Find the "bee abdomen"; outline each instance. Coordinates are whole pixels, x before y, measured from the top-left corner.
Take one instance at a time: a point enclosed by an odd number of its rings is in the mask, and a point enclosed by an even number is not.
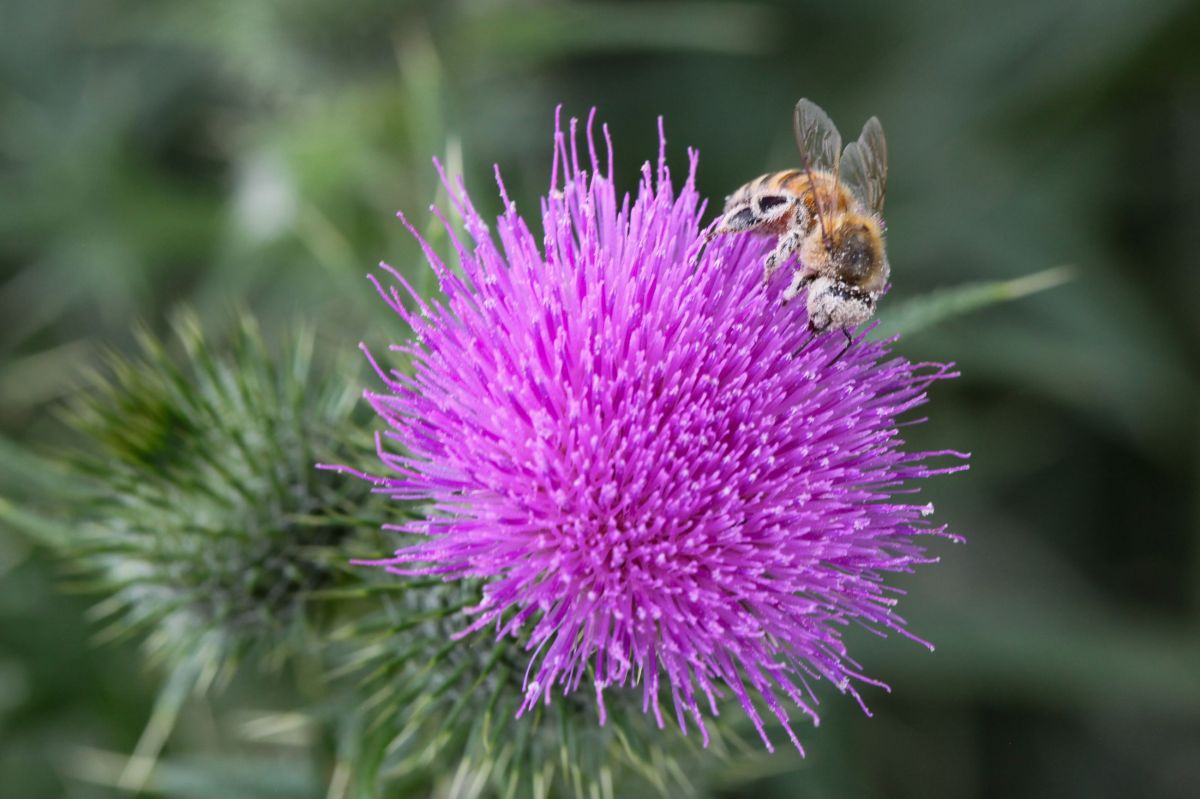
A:
[[[762,182],[762,187],[769,190],[800,194],[803,190],[802,180],[807,179],[804,170],[794,169],[780,172],[771,173],[760,178]]]

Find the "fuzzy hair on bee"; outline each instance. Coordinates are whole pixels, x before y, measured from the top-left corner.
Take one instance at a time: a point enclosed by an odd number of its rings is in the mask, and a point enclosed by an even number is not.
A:
[[[827,114],[813,102],[801,98],[794,110],[794,132],[803,167],[765,174],[743,185],[727,198],[721,217],[709,234],[710,241],[717,236],[745,232],[775,237],[776,245],[764,259],[764,284],[769,285],[774,274],[795,257],[796,263],[791,282],[780,296],[785,303],[807,291],[808,325],[815,334],[840,329],[850,338],[850,330],[870,319],[890,277],[882,213],[886,193],[887,149],[882,127],[875,116],[866,122],[858,139],[842,148],[841,136]]]

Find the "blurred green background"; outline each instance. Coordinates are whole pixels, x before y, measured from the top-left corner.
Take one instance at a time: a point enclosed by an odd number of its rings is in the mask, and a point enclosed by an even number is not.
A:
[[[808,760],[787,751],[724,775],[724,797],[1192,797],[1200,795],[1200,411],[1200,4],[1167,0],[1017,0],[1013,2],[621,2],[350,0],[86,0],[2,0],[0,12],[0,491],[14,509],[46,489],[25,452],[46,453],[67,437],[55,413],[105,346],[130,349],[135,320],[162,331],[170,310],[185,302],[217,326],[239,302],[257,312],[269,331],[306,318],[329,350],[388,340],[398,329],[363,277],[380,258],[420,275],[419,251],[393,216],[399,208],[420,224],[438,193],[431,155],[462,171],[478,205],[497,211],[490,165],[500,163],[517,206],[530,213],[548,182],[553,107],[581,116],[593,105],[614,131],[619,179],[632,188],[640,163],[656,154],[655,116],[664,115],[671,163],[682,170],[687,145],[701,150],[700,191],[718,200],[750,176],[795,162],[789,110],[799,95],[817,100],[850,135],[870,113],[882,118],[890,145],[889,242],[895,288],[879,311],[932,289],[1074,264],[1074,283],[953,320],[899,343],[909,358],[957,361],[963,378],[935,388],[929,424],[912,431],[913,445],[972,451],[971,472],[931,483],[926,492],[969,545],[935,544],[944,562],[908,578],[901,612],[938,650],[851,632],[851,649],[894,693],[868,692],[873,719],[826,687],[821,729],[802,729]],[[98,645],[86,613],[97,597],[63,589],[70,569],[9,524],[0,531],[0,795],[15,797],[101,797],[141,732],[162,676],[141,663],[135,642]],[[215,709],[198,703],[171,744],[184,763],[248,747],[221,734]],[[324,795],[319,776],[298,765],[286,784],[226,789],[224,797]],[[228,708],[286,706],[286,699],[250,679],[219,700]],[[181,766],[172,796],[207,795]]]

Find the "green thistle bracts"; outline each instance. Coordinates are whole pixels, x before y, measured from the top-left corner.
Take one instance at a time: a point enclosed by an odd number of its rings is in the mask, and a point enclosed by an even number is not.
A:
[[[399,590],[393,580],[380,584],[384,610],[350,622],[331,636],[340,642],[335,658],[339,675],[351,675],[360,713],[343,726],[343,750],[354,754],[344,764],[361,790],[352,796],[371,797],[373,784],[419,796],[437,786],[451,796],[536,796],[607,797],[636,795],[691,796],[733,750],[761,758],[730,725],[720,724],[706,751],[697,736],[686,737],[674,729],[661,730],[642,711],[640,690],[618,691],[608,702],[608,723],[599,727],[596,706],[588,697],[565,696],[520,718],[514,718],[523,699],[520,683],[527,655],[515,642],[494,643],[485,631],[458,640],[454,634],[464,627],[460,610],[478,600],[478,586],[423,579],[408,579]]]
[[[308,596],[349,578],[344,547],[364,526],[364,519],[348,514],[369,512],[369,490],[339,485],[310,466],[316,459],[332,453],[354,457],[339,441],[351,421],[357,398],[342,380],[315,376],[312,332],[291,334],[282,358],[270,353],[253,320],[244,314],[221,350],[206,340],[193,316],[181,313],[174,322],[174,341],[165,344],[143,330],[138,335],[142,351],[137,359],[109,356],[107,374],[98,375],[70,412],[68,422],[88,441],[69,461],[88,487],[74,563],[94,578],[96,587],[110,595],[97,610],[108,619],[108,635],[146,632],[150,654],[172,661],[200,657],[206,675],[216,677],[246,655],[276,667],[292,654],[317,647],[308,630],[318,609]],[[184,352],[177,360],[168,349],[177,343]]]

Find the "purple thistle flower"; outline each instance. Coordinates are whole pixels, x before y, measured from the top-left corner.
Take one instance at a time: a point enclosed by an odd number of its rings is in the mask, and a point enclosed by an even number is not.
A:
[[[862,703],[854,683],[887,686],[864,675],[843,644],[842,630],[849,621],[916,639],[892,611],[900,591],[884,585],[883,574],[933,562],[915,536],[948,533],[927,523],[932,506],[899,501],[916,479],[967,468],[926,466],[928,458],[957,452],[903,452],[899,417],[925,402],[928,385],[953,375],[947,365],[911,363],[859,334],[847,352],[840,332],[813,337],[806,329],[805,303],[778,300],[787,275],[761,287],[762,259],[770,242],[754,236],[724,236],[701,254],[703,205],[694,186],[698,154],[690,150],[687,181],[676,191],[667,168],[661,128],[657,169],[645,164],[635,198],[617,195],[609,139],[602,164],[591,132],[594,112],[587,125],[588,160],[580,164],[574,119],[567,137],[557,123],[550,191],[541,203],[541,239],[518,214],[496,172],[505,209],[492,233],[459,184],[454,188],[438,168],[472,243],[459,241],[444,218],[462,269],[454,272],[421,242],[446,298],[423,300],[395,269],[381,265],[404,290],[375,286],[415,333],[415,342],[392,348],[412,357],[411,374],[376,367],[388,390],[365,395],[390,428],[379,454],[393,477],[372,479],[395,500],[425,502],[427,518],[392,528],[420,538],[380,564],[397,573],[483,579],[483,596],[463,634],[494,626],[497,638],[522,636],[531,652],[521,711],[592,681],[603,725],[605,688],[642,683],[643,707],[663,726],[661,703],[667,694],[684,734],[690,717],[708,743],[703,708],[716,716],[718,698],[731,692],[771,750],[758,701],[779,721],[801,753],[783,697],[817,723],[811,682],[824,678]]]

